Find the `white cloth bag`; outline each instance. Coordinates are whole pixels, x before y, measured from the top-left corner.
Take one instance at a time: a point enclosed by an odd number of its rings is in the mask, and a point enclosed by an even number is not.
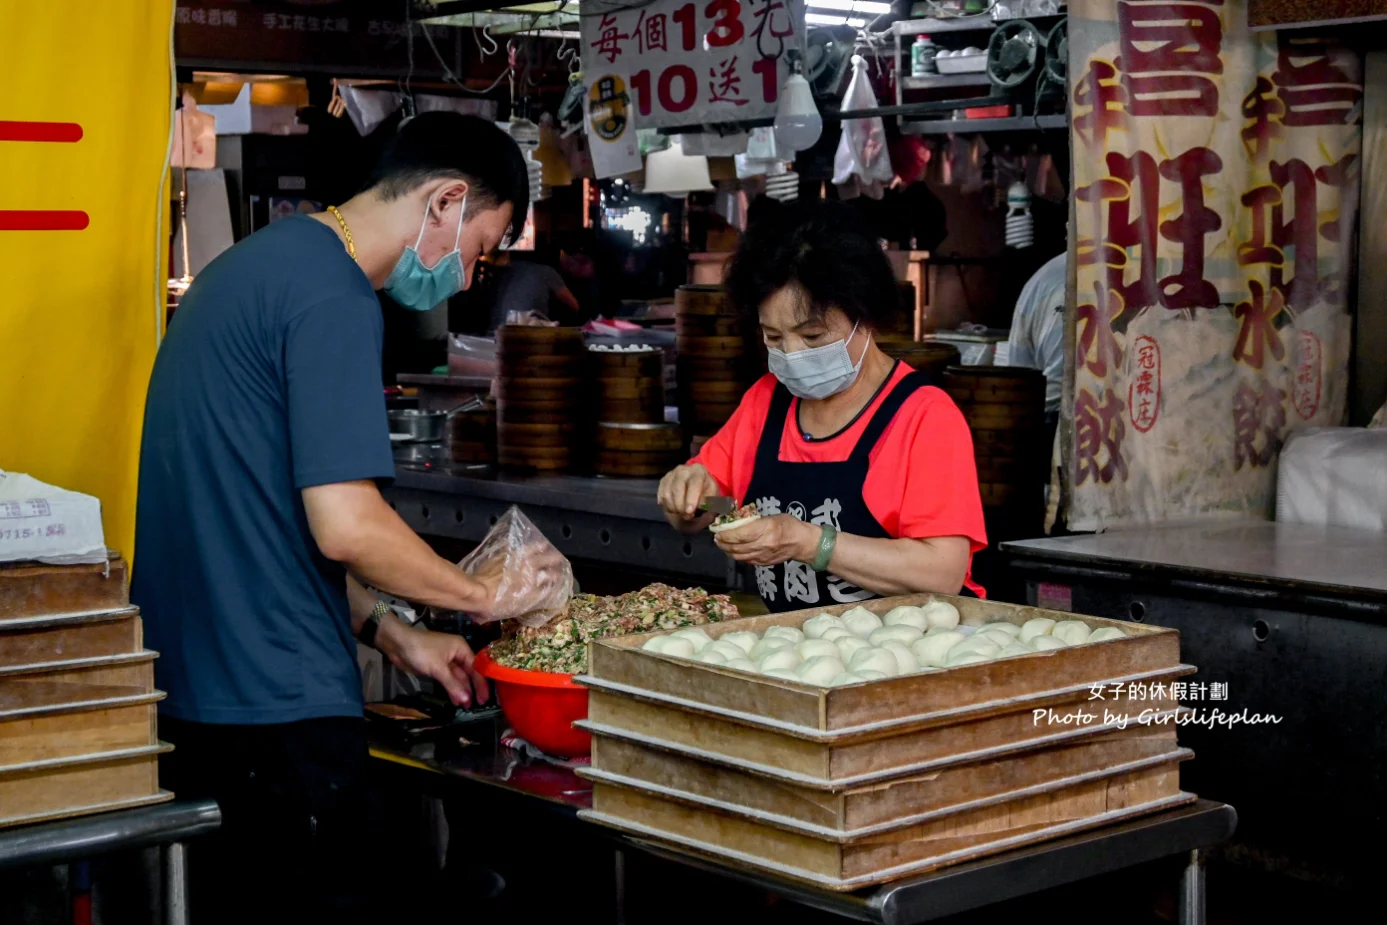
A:
[[[22,473],[0,471],[0,561],[35,561],[58,565],[105,563],[107,559],[99,500],[91,496],[49,485]]]

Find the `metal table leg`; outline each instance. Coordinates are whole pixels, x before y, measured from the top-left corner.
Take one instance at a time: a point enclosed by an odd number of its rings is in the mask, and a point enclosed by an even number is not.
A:
[[[1206,914],[1205,901],[1205,859],[1201,851],[1196,849],[1190,852],[1187,864],[1182,872],[1179,905],[1179,925],[1205,925]]]
[[[625,925],[626,920],[625,907],[626,858],[624,852],[621,848],[617,848],[614,853],[615,916],[615,925]]]
[[[162,847],[164,903],[164,925],[189,925],[186,846],[180,842],[172,842]]]

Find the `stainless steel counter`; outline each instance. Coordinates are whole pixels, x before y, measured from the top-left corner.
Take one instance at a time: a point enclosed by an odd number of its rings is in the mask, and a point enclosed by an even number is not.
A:
[[[215,801],[202,800],[161,803],[140,808],[17,827],[0,832],[0,870],[37,866],[48,866],[89,859],[114,852],[131,851],[156,846],[161,849],[164,920],[167,925],[187,925],[189,918],[186,858],[186,841],[215,831],[221,824],[221,812]]]
[[[425,744],[409,748],[377,742],[371,750],[382,780],[395,789],[412,789],[469,805],[502,808],[508,824],[525,832],[527,859],[542,869],[545,853],[562,852],[566,859],[614,850],[616,858],[613,886],[622,909],[627,892],[642,892],[626,873],[628,854],[637,853],[715,875],[712,889],[725,889],[725,881],[737,881],[841,918],[891,925],[912,925],[942,918],[1093,877],[1165,859],[1181,861],[1180,923],[1202,923],[1205,903],[1202,851],[1227,839],[1236,828],[1237,814],[1232,807],[1203,800],[1188,806],[849,893],[834,892],[731,862],[702,856],[669,845],[631,837],[572,819],[577,810],[591,806],[591,784],[567,768],[525,758],[478,734],[480,741],[463,748]],[[584,883],[588,896],[601,896],[608,884]]]
[[[1114,566],[1190,577],[1214,577],[1221,582],[1243,582],[1251,586],[1301,590],[1387,601],[1387,533],[1260,521],[1233,521],[1117,531],[1100,534],[1020,541],[1004,544],[1003,549],[1017,555],[1035,555],[1048,559]]]
[[[1237,806],[1242,825],[1231,855],[1259,868],[1290,873],[1302,880],[1371,884],[1380,875],[1358,847],[1362,832],[1381,830],[1387,816],[1387,697],[1387,534],[1256,520],[1127,530],[1002,544],[1010,568],[1027,582],[1030,603],[1086,614],[1151,623],[1180,630],[1181,660],[1199,667],[1184,703],[1204,715],[1214,712],[1276,717],[1269,725],[1182,726],[1179,737],[1197,756],[1182,769],[1182,787]],[[1343,815],[1332,808],[1348,799],[1354,811]]]
[[[737,574],[734,563],[714,545],[708,532],[684,537],[669,526],[656,501],[657,480],[562,475],[526,476],[499,473],[488,467],[474,468],[399,462],[395,482],[386,492],[386,497],[411,527],[421,534],[478,542],[509,506],[517,504],[555,546],[571,559],[642,569],[646,572],[705,582],[723,588],[735,587]]]

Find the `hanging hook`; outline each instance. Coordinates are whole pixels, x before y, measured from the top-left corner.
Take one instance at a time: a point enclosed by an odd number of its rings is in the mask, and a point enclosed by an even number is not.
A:
[[[581,56],[577,47],[568,46],[568,47],[561,46],[560,50],[557,57],[559,62],[566,65],[570,76],[581,70]]]
[[[499,50],[499,46],[495,39],[490,32],[491,27],[490,24],[483,26],[481,30],[474,30],[474,35],[476,38],[477,44],[483,58],[496,54]],[[490,49],[483,48],[482,44],[483,37],[490,46]]]

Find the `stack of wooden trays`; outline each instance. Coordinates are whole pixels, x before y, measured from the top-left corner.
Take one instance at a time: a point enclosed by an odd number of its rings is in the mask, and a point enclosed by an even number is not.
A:
[[[448,441],[451,461],[466,465],[480,465],[493,464],[496,460],[497,422],[497,410],[495,402],[488,400],[483,407],[473,411],[461,412],[448,421]]]
[[[878,332],[880,339],[892,339],[913,341],[915,333],[915,285],[908,280],[898,280],[899,309]]]
[[[158,755],[171,749],[157,740],[155,704],[165,696],[153,687],[153,663],[156,653],[144,649],[138,609],[129,606],[126,562],[114,556],[107,565],[49,566],[30,563],[0,564],[0,827],[157,803],[173,797],[158,788]]]
[[[932,377],[936,385],[942,385],[945,372],[949,367],[959,364],[961,357],[959,350],[952,345],[929,341],[919,342],[906,338],[882,336],[878,342],[880,349],[890,357],[901,361],[918,371],[926,373]]]
[[[503,468],[557,472],[566,471],[582,460],[576,449],[581,443],[585,420],[590,420],[587,399],[587,352],[579,328],[507,326],[497,330],[499,377],[497,395],[497,460]]]
[[[597,474],[618,477],[658,478],[684,461],[682,432],[678,424],[642,424],[599,422],[596,426],[596,456],[594,468]]]
[[[677,382],[681,423],[688,438],[712,436],[726,423],[738,406],[758,363],[764,366],[763,354],[759,354],[722,288],[717,286],[685,285],[676,290]]]
[[[665,403],[664,360],[662,351],[656,347],[634,350],[614,350],[589,347],[590,364],[595,378],[595,418],[599,422],[645,424],[663,424]]]
[[[1124,628],[1128,638],[833,688],[819,687],[642,651],[649,635],[600,640],[590,646],[589,719],[576,724],[593,734],[592,768],[580,772],[594,782],[593,808],[581,816],[640,837],[659,839],[721,860],[838,890],[852,890],[1182,805],[1196,799],[1179,788],[1179,764],[1193,755],[1177,743],[1174,720],[1182,713],[1169,685],[1195,668],[1180,664],[1176,630],[1085,617],[1085,623]],[[935,597],[955,604],[967,626],[1003,619],[1018,624],[1037,616],[1071,620],[1073,616],[971,599]],[[818,610],[730,621],[703,627],[714,639],[729,632],[799,624]],[[919,595],[866,603],[874,613],[933,598]],[[1089,725],[1073,718],[1082,712],[1096,716]],[[1143,712],[1155,722],[1135,722]]]
[[[1044,445],[1044,407],[1046,380],[1041,371],[1021,367],[959,366],[949,368],[944,377],[944,387],[965,415],[972,432],[982,502],[988,518],[989,538],[996,541],[1041,535],[1045,485],[1051,448]],[[992,535],[996,525],[1000,535]]]

